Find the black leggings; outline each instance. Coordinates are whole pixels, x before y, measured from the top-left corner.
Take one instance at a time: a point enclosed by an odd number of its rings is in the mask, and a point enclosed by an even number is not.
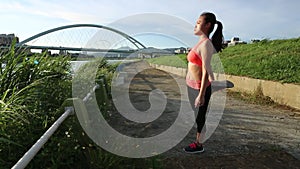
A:
[[[206,89],[205,98],[205,102],[202,106],[195,108],[194,102],[195,104],[195,100],[199,93],[199,89],[194,89],[188,86],[187,85],[189,101],[196,115],[196,118],[197,130],[200,134],[204,126],[205,127],[206,113],[208,108],[209,102],[211,95],[211,85],[209,85]],[[204,129],[205,132],[205,128]]]

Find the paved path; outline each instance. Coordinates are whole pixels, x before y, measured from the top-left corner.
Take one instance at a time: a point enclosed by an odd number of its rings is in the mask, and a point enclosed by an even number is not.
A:
[[[218,127],[212,136],[205,143],[206,152],[196,155],[190,155],[183,152],[182,148],[194,141],[196,129],[194,127],[191,131],[176,147],[161,155],[166,168],[264,168],[300,168],[300,117],[289,111],[268,106],[253,105],[236,99],[231,97],[227,97],[225,110]],[[156,69],[147,69],[135,75],[134,71],[142,68],[149,67],[147,63],[141,62],[127,68],[127,76],[130,76],[130,70],[134,76],[130,89],[130,99],[137,109],[144,110],[149,109],[148,95],[150,91],[158,88],[165,92],[168,99],[168,103],[164,114],[157,120],[153,123],[143,125],[134,123],[125,119],[120,116],[113,116],[112,125],[115,119],[115,126],[120,132],[124,132],[130,136],[140,137],[153,136],[167,129],[172,123],[177,114],[180,96],[177,84],[175,83],[174,78],[166,73]]]

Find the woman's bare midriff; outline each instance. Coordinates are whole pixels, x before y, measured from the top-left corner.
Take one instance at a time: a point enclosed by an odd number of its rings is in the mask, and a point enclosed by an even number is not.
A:
[[[195,64],[188,62],[188,67],[187,78],[191,80],[201,81],[202,73],[202,67],[199,66]]]

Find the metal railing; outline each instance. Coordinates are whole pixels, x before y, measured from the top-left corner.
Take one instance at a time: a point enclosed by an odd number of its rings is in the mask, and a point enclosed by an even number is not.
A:
[[[74,108],[72,107],[66,107],[64,112],[52,125],[40,138],[23,156],[23,157],[19,159],[19,161],[11,168],[14,169],[21,169],[25,168],[38,152],[44,145],[58,128],[70,115],[74,115]],[[89,93],[85,94],[87,95],[82,100],[85,104],[88,100],[92,95],[100,86],[99,84],[96,84]]]

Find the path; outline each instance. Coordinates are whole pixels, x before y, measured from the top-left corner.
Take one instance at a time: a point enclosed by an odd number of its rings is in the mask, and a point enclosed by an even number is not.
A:
[[[194,141],[196,129],[194,127],[189,134],[175,147],[162,155],[164,162],[166,168],[184,168],[182,169],[207,168],[283,168],[289,169],[292,168],[300,168],[300,117],[295,115],[287,110],[278,109],[268,106],[262,106],[250,104],[227,96],[225,111],[218,127],[209,140],[205,142],[205,153],[194,155],[186,154],[181,149],[193,141]],[[152,69],[150,68],[143,71],[135,76],[130,86],[130,94],[131,102],[135,105],[137,109],[146,110],[150,105],[147,100],[149,92],[158,88],[165,92],[168,99],[166,110],[160,118],[153,123],[147,124],[138,124],[123,118],[114,113],[111,124],[118,130],[130,136],[137,137],[149,137],[160,133],[170,127],[177,115],[180,96],[177,84],[173,78],[166,73],[156,69]],[[145,68],[149,65],[143,61],[136,64],[132,65],[131,69],[141,67]]]

